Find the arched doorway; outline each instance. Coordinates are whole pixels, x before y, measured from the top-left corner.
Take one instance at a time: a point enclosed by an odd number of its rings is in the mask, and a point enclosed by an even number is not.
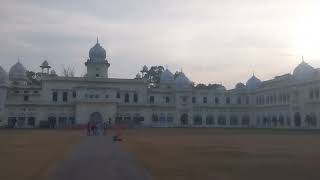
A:
[[[242,115],[241,123],[242,127],[249,127],[250,125],[250,117],[248,115],[244,115],[243,117]]]
[[[294,121],[295,127],[301,127],[301,116],[299,112],[296,112],[294,116]]]
[[[278,121],[276,116],[272,116],[271,123],[272,123],[272,127],[277,127],[278,125]]]
[[[180,117],[181,124],[184,125],[188,125],[188,114],[185,113],[181,115],[183,116]]]
[[[94,124],[101,123],[102,123],[103,119],[101,113],[97,112],[95,112],[90,115],[90,119],[89,122]]]
[[[52,116],[48,117],[48,124],[49,128],[55,128],[56,126],[57,120],[56,122],[56,118],[57,117]]]

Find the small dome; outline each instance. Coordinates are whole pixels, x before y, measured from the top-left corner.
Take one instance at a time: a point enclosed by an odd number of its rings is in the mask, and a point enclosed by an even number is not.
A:
[[[53,68],[50,73],[50,75],[56,76],[57,75],[55,70]]]
[[[260,80],[254,75],[247,81],[246,86],[248,90],[253,90],[257,89],[260,85],[261,84],[261,80]]]
[[[240,89],[245,88],[245,85],[243,83],[239,82],[240,83],[237,83],[235,87],[236,89]]]
[[[172,73],[167,69],[161,73],[160,78],[160,82],[162,82],[173,81],[174,79],[174,77]]]
[[[192,83],[190,81],[183,72],[180,72],[178,76],[175,78],[175,82],[178,88],[179,87],[183,87],[188,86]]]
[[[226,91],[226,90],[225,86],[221,85],[217,87],[217,90],[222,92]]]
[[[43,67],[48,67],[49,65],[49,64],[46,59],[41,65]]]
[[[14,79],[26,79],[26,70],[24,66],[19,62],[18,62],[10,68],[9,75],[9,79],[13,80]]]
[[[89,57],[91,61],[104,61],[106,58],[106,52],[104,48],[99,44],[98,39],[97,38],[97,43],[90,49],[89,53]]]
[[[6,71],[0,66],[0,84],[5,83],[8,81],[8,75]]]
[[[293,74],[296,77],[307,77],[311,75],[315,72],[315,70],[312,66],[307,63],[303,61],[294,69]]]
[[[136,74],[135,80],[136,79],[141,79],[142,78],[140,73]]]

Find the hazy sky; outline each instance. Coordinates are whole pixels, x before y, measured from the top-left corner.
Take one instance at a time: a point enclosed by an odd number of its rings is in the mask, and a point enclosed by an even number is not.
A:
[[[1,0],[0,13],[0,65],[7,70],[17,61],[18,55],[27,69],[38,70],[41,62],[46,58],[59,74],[63,65],[75,67],[77,75],[83,75],[86,71],[84,63],[88,57],[88,51],[95,43],[97,35],[101,45],[107,50],[107,54],[110,58],[110,77],[133,78],[143,65],[167,65],[172,72],[182,69],[191,80],[197,83],[222,83],[229,88],[233,87],[237,82],[246,82],[253,72],[262,80],[266,80],[278,75],[291,72],[295,66],[301,62],[301,56],[304,55],[307,62],[315,67],[320,67],[320,0],[190,0],[92,0],[88,1],[70,0],[54,0],[49,1],[41,0],[20,1],[12,0]]]

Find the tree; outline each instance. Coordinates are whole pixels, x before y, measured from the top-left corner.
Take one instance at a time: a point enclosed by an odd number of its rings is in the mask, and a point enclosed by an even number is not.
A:
[[[160,76],[163,71],[164,71],[164,67],[162,66],[151,66],[151,67],[149,70],[147,66],[143,66],[142,70],[140,71],[142,75],[142,78],[146,79],[150,86],[151,87],[157,87],[160,81]]]
[[[40,84],[40,81],[41,77],[40,73],[36,73],[32,71],[26,71],[26,75],[28,79],[31,84]]]
[[[63,66],[62,69],[62,76],[67,77],[74,77],[75,75],[75,71],[74,67],[70,67],[70,66],[67,67]]]
[[[174,79],[177,79],[175,78],[181,74],[182,73],[178,71],[177,70],[174,74]]]

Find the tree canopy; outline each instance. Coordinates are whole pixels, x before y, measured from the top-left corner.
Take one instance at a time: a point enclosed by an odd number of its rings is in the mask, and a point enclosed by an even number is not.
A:
[[[140,71],[142,75],[142,78],[147,80],[148,84],[149,82],[150,87],[157,87],[160,81],[160,77],[162,72],[164,71],[164,67],[162,66],[151,66],[150,69],[146,66],[143,66],[142,70]]]
[[[28,79],[31,84],[40,84],[40,73],[36,73],[32,71],[26,71],[26,75]]]

